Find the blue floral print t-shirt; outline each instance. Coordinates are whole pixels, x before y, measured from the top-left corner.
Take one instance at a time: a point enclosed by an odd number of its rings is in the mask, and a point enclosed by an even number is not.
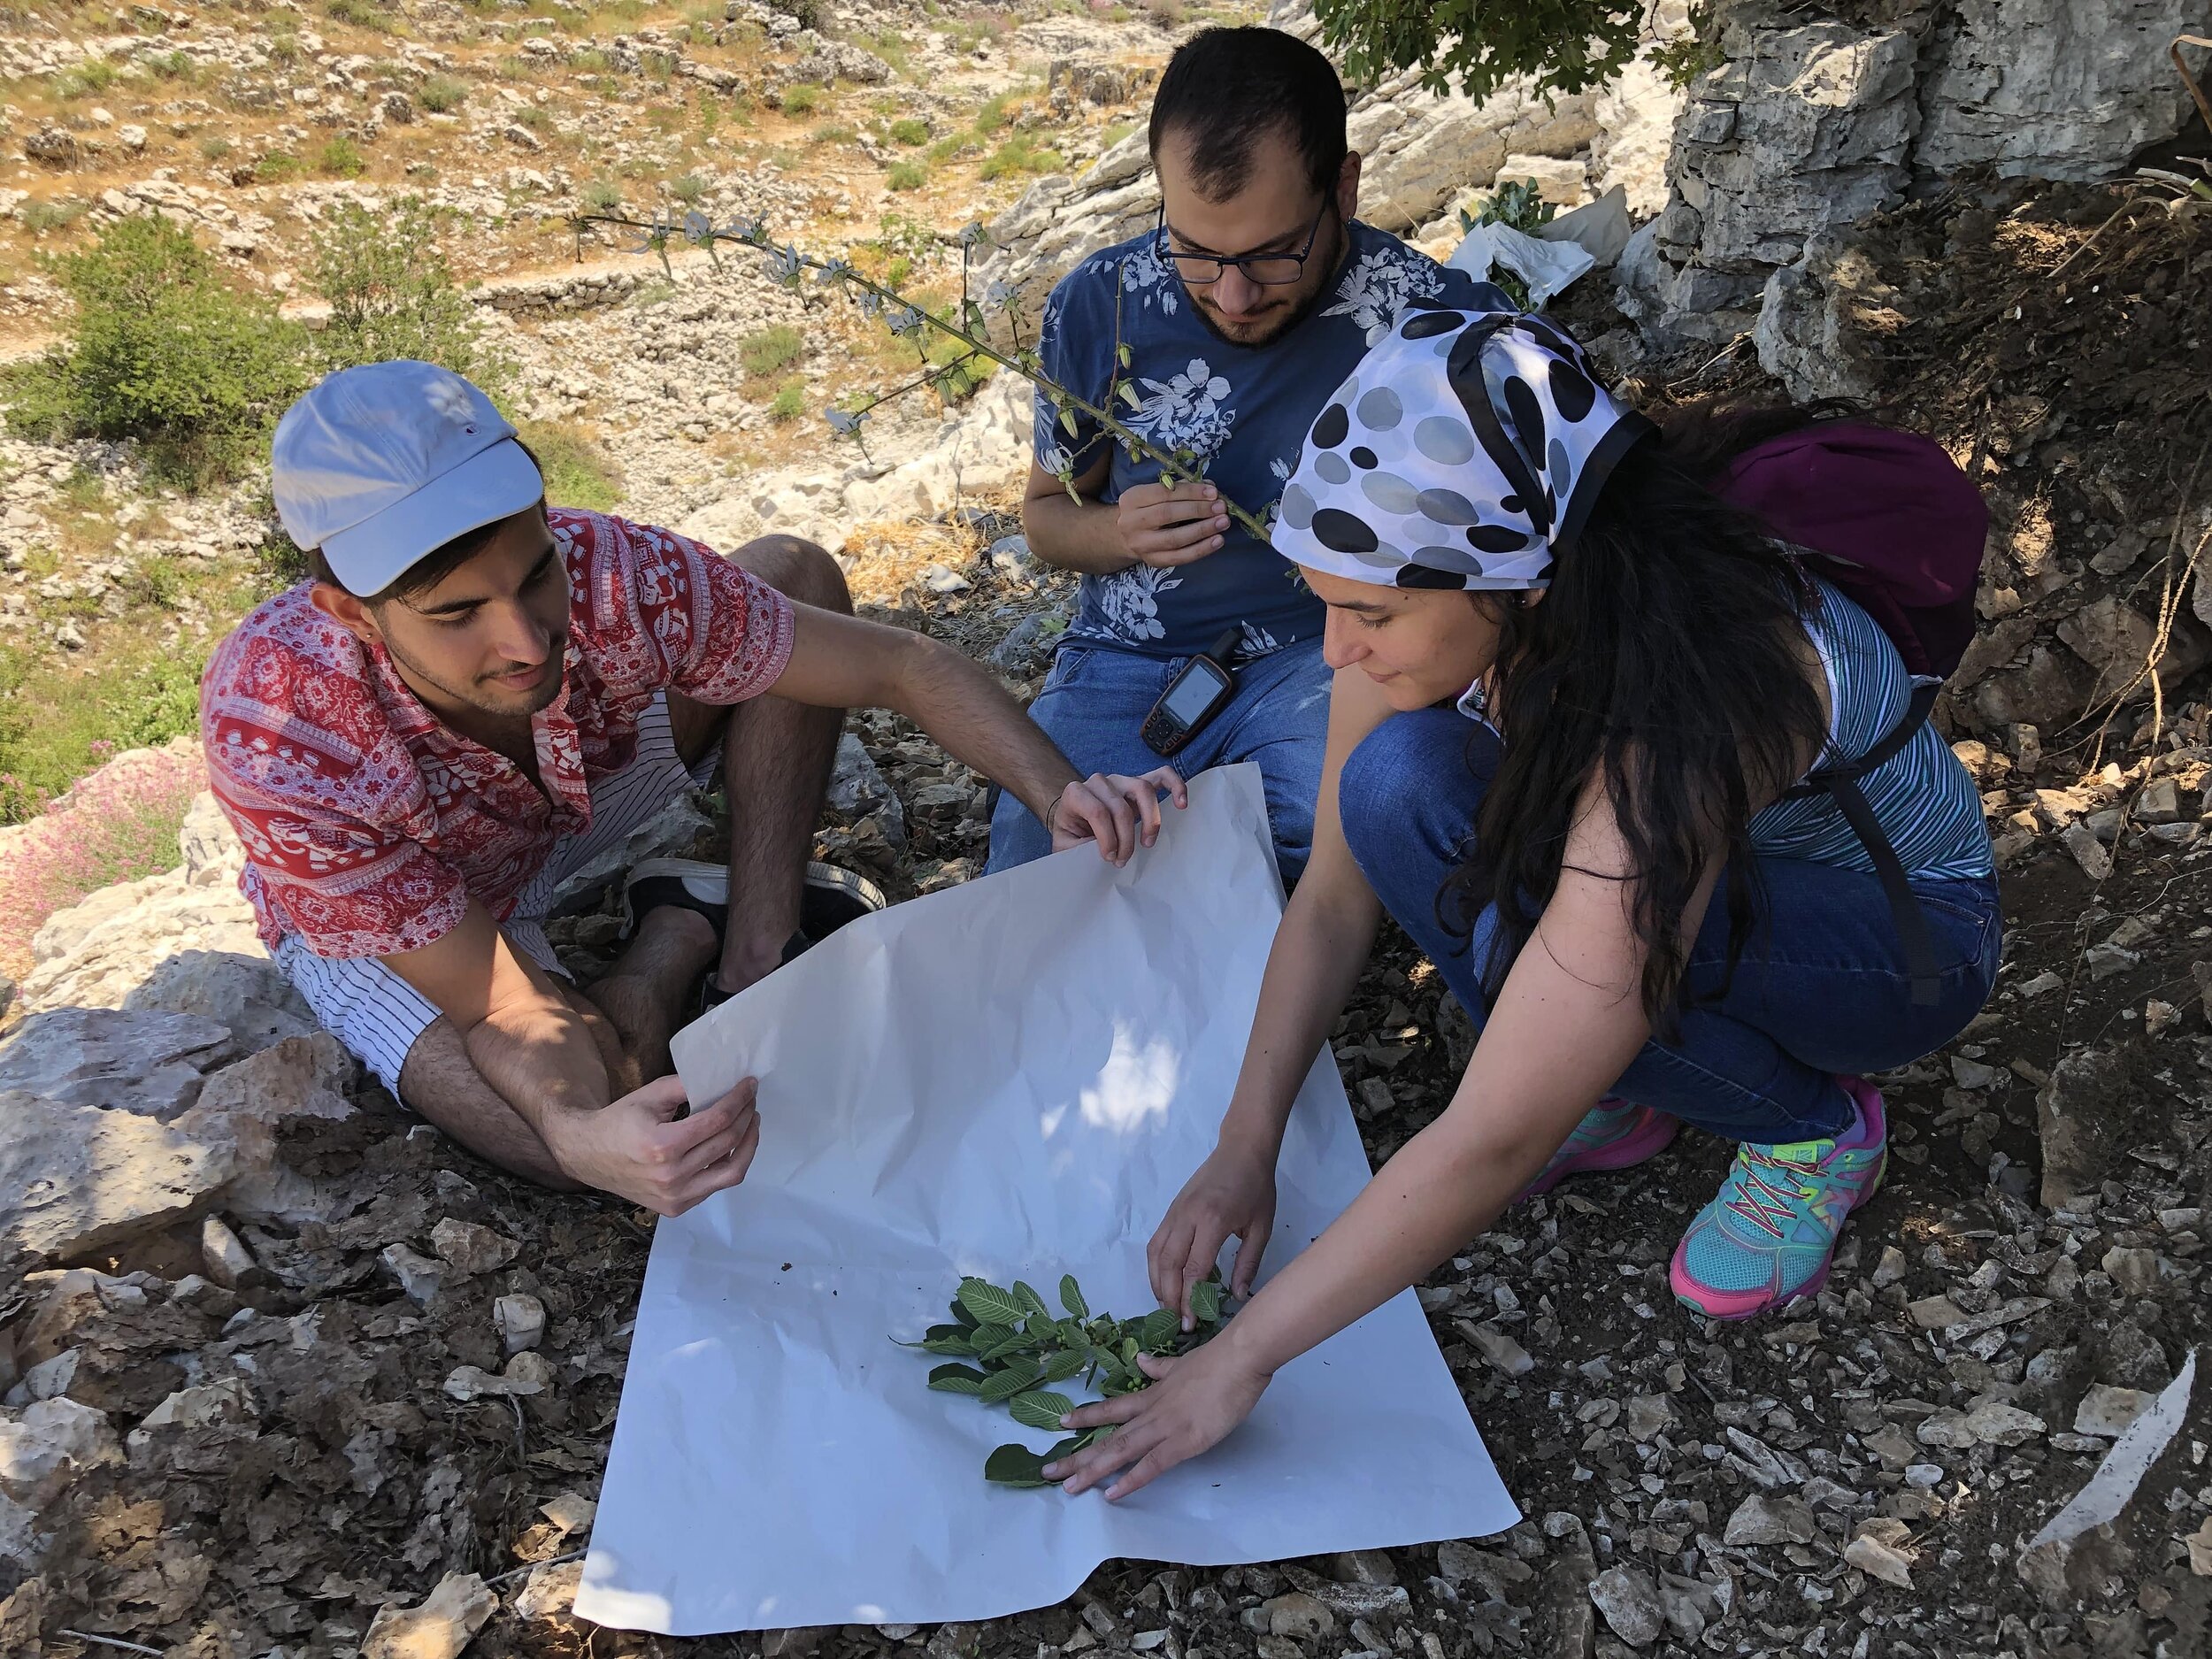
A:
[[[1043,313],[1039,351],[1048,377],[1103,408],[1115,376],[1118,289],[1120,337],[1132,354],[1119,377],[1141,400],[1115,399],[1117,413],[1151,444],[1202,457],[1205,475],[1229,498],[1270,526],[1307,432],[1331,395],[1411,300],[1506,308],[1503,294],[1434,262],[1387,234],[1353,220],[1348,254],[1334,285],[1289,333],[1255,349],[1228,342],[1203,323],[1151,231],[1090,256],[1053,289]],[[1188,656],[1210,647],[1230,626],[1240,627],[1245,660],[1320,634],[1324,611],[1288,562],[1233,520],[1217,552],[1171,569],[1138,565],[1105,576],[1085,575],[1068,641],[1160,657]],[[1033,447],[1045,470],[1084,472],[1110,438],[1079,412],[1073,435],[1041,391],[1035,401]],[[1103,500],[1110,503],[1133,486],[1158,480],[1159,466],[1116,445]]]

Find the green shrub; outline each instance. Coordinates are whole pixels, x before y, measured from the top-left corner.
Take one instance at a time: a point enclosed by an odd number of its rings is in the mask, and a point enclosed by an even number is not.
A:
[[[671,181],[668,186],[669,194],[687,206],[695,206],[707,195],[709,186],[706,180],[695,173],[688,173]]]
[[[926,122],[918,118],[905,118],[895,121],[889,126],[888,135],[895,142],[907,147],[918,147],[928,142],[929,130]]]
[[[1012,90],[995,94],[979,111],[973,124],[976,131],[987,135],[995,133],[1008,124],[1010,105],[1021,95]]]
[[[611,179],[602,178],[587,184],[580,194],[580,205],[586,213],[612,214],[622,207],[623,195],[620,186]]]
[[[51,85],[54,96],[66,101],[88,96],[106,90],[118,79],[118,70],[104,58],[90,57],[53,75]]]
[[[297,178],[303,170],[303,165],[298,157],[285,151],[271,151],[259,157],[255,164],[255,178],[259,182],[266,184],[283,183]]]
[[[595,47],[575,53],[570,60],[570,67],[580,74],[602,74],[611,69],[612,63],[607,53]]]
[[[65,229],[78,221],[88,211],[88,204],[73,197],[51,201],[26,203],[19,211],[19,219],[24,228],[35,235],[42,235]]]
[[[790,87],[782,94],[782,108],[787,114],[805,115],[812,112],[819,106],[822,96],[820,88],[807,83],[801,83]]]
[[[552,130],[555,124],[551,113],[542,107],[531,105],[516,111],[515,118],[518,123],[535,133],[543,134]]]
[[[318,153],[315,165],[318,171],[328,176],[350,179],[359,177],[366,169],[366,159],[360,149],[351,139],[342,134],[334,136],[326,142]]]
[[[367,0],[326,0],[325,13],[335,21],[357,27],[388,33],[392,32],[395,24],[391,16]]]
[[[888,171],[887,181],[890,188],[895,191],[904,191],[920,188],[926,183],[928,175],[926,165],[916,161],[901,161],[893,164]]]
[[[181,50],[174,50],[165,55],[158,55],[146,61],[147,65],[157,78],[166,81],[192,81],[197,79],[197,65],[193,59]]]
[[[914,262],[910,257],[902,254],[891,259],[886,269],[885,286],[896,289],[901,288],[914,272]]]
[[[796,419],[804,413],[805,380],[795,377],[780,386],[768,406],[768,412],[772,419],[780,423]]]
[[[903,36],[896,31],[885,30],[876,33],[868,42],[870,49],[903,79],[912,79],[912,67],[910,50]]]
[[[211,163],[218,163],[231,156],[234,147],[228,138],[219,134],[207,134],[199,138],[197,147],[204,158]]]
[[[987,181],[1018,173],[1041,173],[1053,171],[1063,165],[1063,159],[1056,151],[1040,147],[1027,134],[1017,134],[1006,141],[983,163],[979,172],[980,178]]]
[[[496,398],[512,380],[513,365],[486,337],[472,306],[438,246],[437,216],[418,198],[406,197],[380,213],[347,202],[330,210],[314,242],[306,273],[311,288],[331,305],[328,324],[313,340],[317,366],[324,372],[395,357],[435,362],[474,381]]]
[[[448,113],[461,108],[468,99],[470,89],[466,82],[449,74],[438,73],[427,77],[417,90],[417,100],[425,109],[435,113]]]
[[[549,503],[601,512],[610,511],[624,498],[618,466],[596,442],[566,422],[520,422],[519,434],[539,459]]]
[[[804,353],[804,341],[798,329],[790,324],[777,324],[749,335],[740,342],[740,360],[749,375],[763,377],[778,373],[798,360]]]
[[[234,287],[188,233],[155,214],[122,219],[104,229],[91,250],[56,259],[53,269],[77,307],[62,343],[6,377],[10,424],[27,435],[142,439],[157,471],[193,480],[216,480],[232,475],[304,380],[301,335],[268,299]]]
[[[925,153],[929,163],[939,165],[956,158],[980,152],[984,146],[982,138],[972,130],[950,134],[933,142]]]
[[[857,142],[858,134],[851,127],[832,126],[815,129],[809,141],[812,145],[851,144]]]

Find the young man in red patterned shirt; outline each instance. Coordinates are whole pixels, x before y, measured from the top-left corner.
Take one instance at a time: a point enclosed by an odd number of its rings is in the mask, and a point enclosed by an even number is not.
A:
[[[214,790],[248,853],[242,884],[269,947],[319,1017],[410,1107],[485,1156],[550,1186],[598,1187],[671,1215],[742,1179],[757,1141],[752,1082],[689,1114],[667,1045],[704,975],[725,995],[772,971],[797,931],[808,850],[845,707],[893,708],[1048,820],[1059,847],[1088,840],[1117,864],[1157,833],[1161,788],[1182,799],[1172,773],[1083,779],[988,675],[948,646],[853,618],[839,568],[818,547],[785,536],[754,541],[729,560],[670,532],[545,504],[536,462],[480,389],[432,365],[395,361],[330,375],[288,411],[273,439],[273,493],[288,532],[309,554],[314,578],[260,605],[212,654],[202,687],[202,728]],[[563,974],[541,925],[560,880],[619,849],[719,757],[730,812],[730,866],[657,886],[675,901],[643,910],[622,958],[586,993]]]

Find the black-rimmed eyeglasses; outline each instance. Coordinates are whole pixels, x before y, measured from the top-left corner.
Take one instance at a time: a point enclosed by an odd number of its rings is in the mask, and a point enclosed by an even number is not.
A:
[[[1334,198],[1325,196],[1310,228],[1304,247],[1296,253],[1264,253],[1226,256],[1175,251],[1170,243],[1163,206],[1155,227],[1158,250],[1161,258],[1171,263],[1180,277],[1192,286],[1206,286],[1218,280],[1227,267],[1239,267],[1248,280],[1262,286],[1279,286],[1297,283],[1315,245],[1318,230]]]

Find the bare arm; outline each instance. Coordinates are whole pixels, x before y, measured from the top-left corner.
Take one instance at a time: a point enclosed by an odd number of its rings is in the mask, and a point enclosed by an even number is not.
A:
[[[615,1100],[605,1059],[584,1020],[541,967],[511,945],[485,907],[472,899],[460,924],[431,945],[381,960],[437,1007],[457,1029],[478,1074],[535,1131],[565,1175],[671,1216],[680,1213],[711,1193],[741,1181],[758,1142],[754,1081],[749,1079],[706,1109],[683,1118],[687,1099],[680,1081],[672,1075]]]
[[[1220,548],[1228,522],[1215,487],[1200,480],[1169,488],[1157,483],[1133,486],[1111,505],[1097,499],[1110,480],[1111,449],[1102,444],[1098,459],[1072,480],[1078,500],[1071,497],[1066,483],[1033,461],[1022,510],[1024,529],[1033,551],[1047,563],[1083,574],[1108,575],[1141,563],[1164,566],[1187,564]]]
[[[1497,1217],[1650,1036],[1638,993],[1644,955],[1630,917],[1627,849],[1600,784],[1586,789],[1568,839],[1559,886],[1506,979],[1463,1079],[1444,1115],[1403,1146],[1322,1236],[1263,1289],[1217,1340],[1182,1360],[1147,1363],[1158,1386],[1074,1411],[1068,1425],[1122,1425],[1110,1439],[1051,1468],[1072,1493],[1112,1478],[1107,1496],[1120,1497],[1218,1441],[1248,1414],[1276,1371],[1416,1282]],[[1684,918],[1685,936],[1695,936],[1719,869],[1714,857]]]
[[[1219,1133],[1217,1148],[1187,1182],[1156,1232],[1148,1250],[1148,1276],[1160,1302],[1189,1316],[1190,1288],[1210,1273],[1229,1236],[1241,1240],[1230,1282],[1238,1294],[1248,1294],[1261,1263],[1274,1217],[1275,1168],[1291,1109],[1334,1019],[1348,1000],[1379,926],[1380,906],[1344,841],[1338,800],[1338,782],[1348,755],[1393,711],[1371,680],[1354,668],[1334,676],[1310,862],[1286,908],[1272,944],[1240,1071]]]
[[[820,707],[887,707],[913,720],[952,756],[1015,795],[1054,833],[1056,848],[1094,838],[1110,862],[1123,864],[1140,843],[1150,845],[1159,828],[1158,788],[1165,787],[1183,804],[1182,782],[1171,772],[1156,772],[1141,780],[1085,780],[993,675],[953,648],[921,634],[799,604],[796,634],[787,667],[773,687],[776,695]]]

